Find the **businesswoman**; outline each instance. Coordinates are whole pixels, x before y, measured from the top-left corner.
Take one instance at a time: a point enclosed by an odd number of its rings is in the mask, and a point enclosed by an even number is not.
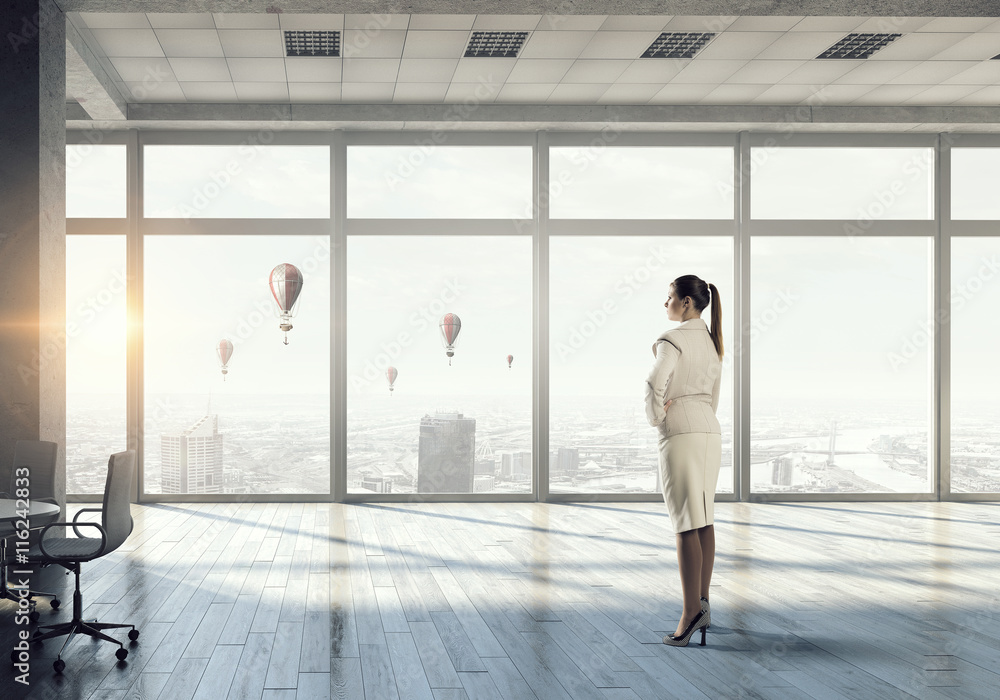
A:
[[[701,645],[705,645],[705,630],[710,623],[709,588],[715,556],[714,517],[714,497],[721,464],[721,429],[716,415],[719,399],[723,351],[721,328],[721,306],[716,287],[693,275],[683,275],[670,284],[666,306],[668,319],[681,323],[659,337],[653,345],[655,362],[646,382],[645,399],[647,420],[658,430],[659,466],[663,495],[675,533],[684,604],[682,616],[675,632],[662,638],[665,644],[685,647],[696,630],[701,630]],[[701,317],[701,313],[711,303],[711,329]]]

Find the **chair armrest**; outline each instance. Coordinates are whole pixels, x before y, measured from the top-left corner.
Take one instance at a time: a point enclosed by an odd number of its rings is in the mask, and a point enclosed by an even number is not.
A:
[[[101,536],[101,545],[99,551],[92,556],[95,558],[102,555],[106,546],[107,540],[107,534],[104,528],[100,524],[88,522],[77,523],[69,522],[58,522],[51,523],[43,528],[39,541],[39,548],[44,558],[60,561],[70,560],[66,557],[60,557],[47,552],[44,543],[45,536],[49,529],[53,527],[74,527],[74,531],[77,525],[82,526],[90,526],[98,529]]]
[[[85,508],[81,509],[74,514],[73,519],[72,525],[75,533],[77,537],[84,537],[77,528],[77,524],[88,524],[86,523],[77,523],[77,518],[83,513],[90,512],[103,513],[103,509],[99,508]]]

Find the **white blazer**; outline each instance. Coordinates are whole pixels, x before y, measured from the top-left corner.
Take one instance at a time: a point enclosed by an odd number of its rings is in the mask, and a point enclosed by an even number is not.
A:
[[[685,433],[722,433],[716,414],[720,393],[722,365],[705,321],[697,316],[687,320],[660,336],[656,342],[656,358],[645,385],[645,407],[647,419],[651,426],[657,427],[662,437]],[[667,400],[674,400],[666,412],[663,407]]]

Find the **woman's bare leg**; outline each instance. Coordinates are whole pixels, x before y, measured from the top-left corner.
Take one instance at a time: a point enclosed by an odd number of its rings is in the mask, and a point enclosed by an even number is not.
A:
[[[709,525],[697,530],[701,546],[702,557],[700,587],[700,595],[709,600],[709,595],[710,583],[712,575],[715,555],[715,544],[714,525]]]
[[[684,601],[684,610],[675,635],[680,635],[695,616],[701,611],[700,597],[703,562],[703,556],[700,538],[698,530],[689,530],[676,534],[676,540],[680,575]]]

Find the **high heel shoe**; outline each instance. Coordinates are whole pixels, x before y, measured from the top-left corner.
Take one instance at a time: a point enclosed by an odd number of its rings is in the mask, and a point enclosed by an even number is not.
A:
[[[710,627],[711,617],[710,607],[708,599],[704,597],[700,598],[701,603],[701,607],[703,611],[705,611],[708,621],[706,625],[706,629]]]
[[[701,629],[701,637],[700,646],[706,646],[706,630],[708,619],[704,611],[700,611],[696,617],[692,620],[684,631],[682,635],[676,637],[672,634],[669,634],[663,638],[663,643],[672,646],[687,646],[691,637],[696,630]]]

